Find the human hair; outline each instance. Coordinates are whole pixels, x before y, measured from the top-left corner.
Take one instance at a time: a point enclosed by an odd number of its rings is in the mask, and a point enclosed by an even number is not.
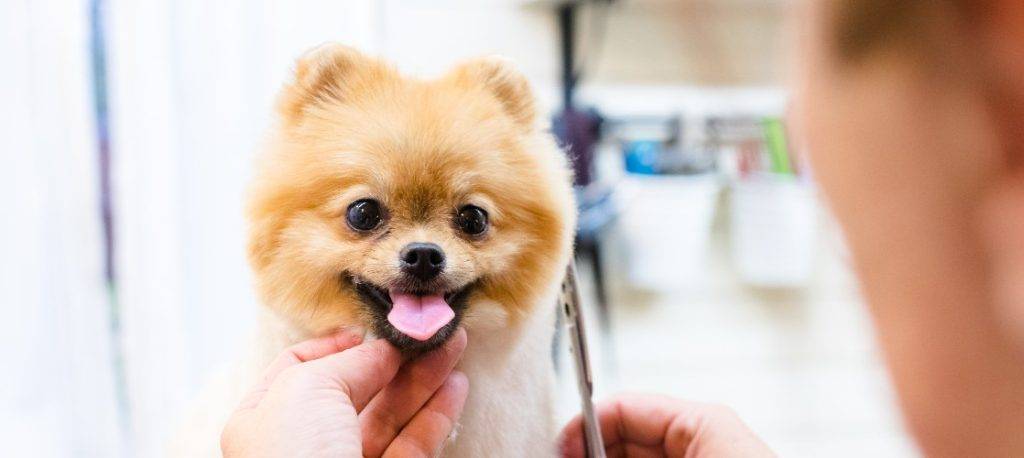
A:
[[[841,59],[848,62],[857,62],[883,49],[898,48],[903,51],[922,53],[934,52],[943,41],[950,39],[951,27],[968,24],[983,6],[985,2],[981,0],[831,0],[832,33],[831,38]]]

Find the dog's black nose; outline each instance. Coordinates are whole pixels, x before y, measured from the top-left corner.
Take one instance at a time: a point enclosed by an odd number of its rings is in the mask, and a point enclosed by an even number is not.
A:
[[[435,277],[444,269],[445,263],[445,256],[440,246],[433,243],[426,243],[417,242],[408,244],[404,247],[400,254],[400,260],[403,271],[423,281],[431,280]]]

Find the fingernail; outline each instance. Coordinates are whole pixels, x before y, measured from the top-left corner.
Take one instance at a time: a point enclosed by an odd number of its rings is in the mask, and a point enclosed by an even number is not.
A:
[[[349,326],[340,328],[335,335],[336,340],[351,342],[355,344],[361,343],[364,338],[366,331],[362,327],[356,326]]]
[[[460,413],[468,397],[470,384],[467,376],[462,371],[453,370],[445,380],[444,385],[458,395],[459,402],[458,410]]]
[[[456,333],[450,341],[457,341],[461,342],[461,346],[464,348],[468,343],[468,334],[465,329],[461,327],[457,329]]]
[[[468,378],[464,372],[457,370],[453,370],[446,379],[446,383],[450,384],[456,387],[468,387],[469,383]]]
[[[349,333],[350,334],[357,335],[361,337],[365,335],[366,331],[363,327],[356,325],[352,325],[350,326],[346,326],[341,328],[341,332]]]

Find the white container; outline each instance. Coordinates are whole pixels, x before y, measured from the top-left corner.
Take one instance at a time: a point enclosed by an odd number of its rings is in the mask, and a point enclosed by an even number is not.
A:
[[[702,283],[706,276],[711,225],[721,185],[715,174],[687,175],[627,175],[620,183],[616,192],[616,203],[620,211],[617,224],[624,241],[623,257],[627,268],[627,278],[632,286],[644,289],[670,291]]]
[[[760,174],[744,178],[734,183],[730,206],[732,260],[741,281],[752,286],[775,288],[798,288],[806,285],[813,271],[814,255],[817,244],[818,208],[813,187],[793,177],[767,174]]]

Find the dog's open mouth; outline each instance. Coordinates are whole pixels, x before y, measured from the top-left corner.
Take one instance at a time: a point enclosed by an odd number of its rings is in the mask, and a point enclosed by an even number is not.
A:
[[[395,288],[384,288],[356,276],[348,276],[349,280],[367,307],[373,322],[374,332],[404,350],[427,350],[443,343],[457,327],[461,319],[473,283],[452,291],[408,291]]]

